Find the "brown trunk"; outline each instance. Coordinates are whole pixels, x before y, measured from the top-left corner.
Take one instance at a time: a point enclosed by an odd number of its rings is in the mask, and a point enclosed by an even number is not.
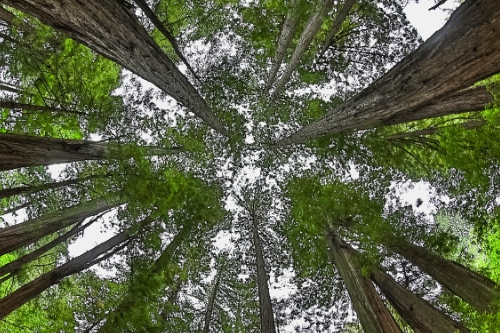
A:
[[[215,302],[217,295],[220,283],[221,277],[221,272],[218,272],[215,284],[209,299],[205,316],[204,324],[203,333],[209,333],[210,329],[210,325],[214,308]]]
[[[470,331],[459,323],[453,320],[443,312],[438,310],[428,302],[419,297],[412,292],[406,289],[399,284],[390,276],[378,268],[375,267],[371,269],[370,277],[398,313],[416,333],[445,333],[468,332]]]
[[[496,311],[496,308],[492,308],[491,305],[494,301],[500,300],[500,291],[495,283],[491,280],[474,272],[458,263],[446,259],[424,248],[412,244],[406,241],[402,240],[400,241],[391,241],[388,247],[395,252],[403,256],[423,271],[431,276],[438,282],[478,310],[486,312]]]
[[[336,267],[345,284],[352,303],[365,333],[389,333],[394,332],[401,333],[400,329],[378,295],[371,281],[367,278],[363,276],[360,264],[357,258],[357,253],[337,235],[329,232],[327,238],[329,245],[329,252],[332,262]]]
[[[134,14],[123,5],[124,1],[98,0],[89,1],[69,0],[62,1],[40,0],[1,0],[1,2],[36,17],[46,24],[62,31],[72,38],[86,45],[97,52],[121,65],[146,80],[152,83],[200,117],[210,126],[221,133],[228,134],[225,129],[216,118],[204,100],[186,78],[139,24]]]
[[[443,115],[440,109],[424,112],[430,102],[442,100],[471,86],[475,83],[500,71],[500,39],[496,37],[500,28],[500,2],[496,0],[467,0],[453,13],[448,23],[415,51],[404,59],[387,73],[359,94],[329,112],[322,118],[304,127],[276,144],[277,147],[295,143],[299,143],[328,134],[333,134],[345,131],[371,128],[379,125],[399,123]]]
[[[43,275],[6,296],[0,300],[0,319],[1,319],[27,302],[33,299],[50,287],[59,283],[63,278],[80,272],[92,266],[109,257],[122,248],[124,243],[132,237],[131,230],[126,230],[78,257],[75,258]],[[141,228],[152,220],[146,219],[141,224]]]
[[[290,78],[292,74],[299,65],[301,58],[308,48],[316,35],[320,29],[323,22],[329,11],[333,8],[334,2],[333,0],[320,0],[317,10],[311,15],[304,29],[292,56],[286,67],[285,71],[279,80],[272,95],[272,99],[276,98]]]
[[[256,258],[257,274],[257,281],[259,297],[259,305],[261,324],[261,333],[276,333],[273,310],[267,281],[267,274],[258,232],[257,219],[253,214],[252,219],[252,224],[253,230],[252,232]]]
[[[98,332],[103,333],[113,333],[119,331],[124,324],[128,322],[129,315],[133,312],[138,303],[138,300],[144,300],[147,295],[143,285],[136,285],[132,284],[129,290],[115,310],[110,313],[104,325],[100,328]],[[160,257],[153,263],[149,276],[155,276],[166,271],[174,253],[179,246],[189,234],[189,228],[184,227],[172,240],[162,253]]]
[[[106,200],[100,199],[84,203],[61,210],[53,213],[8,227],[0,229],[0,255],[8,253],[21,247],[32,243],[42,238],[66,227],[70,226],[87,218],[98,214],[110,209],[124,202],[115,198]]]
[[[340,11],[336,14],[335,19],[332,26],[329,31],[324,44],[323,49],[319,52],[321,57],[331,45],[335,37],[339,32],[342,26],[342,24],[347,18],[351,10],[354,6],[358,0],[346,0]]]
[[[0,90],[11,92],[19,94],[23,94],[21,93],[23,92],[18,89],[5,84],[0,83]]]

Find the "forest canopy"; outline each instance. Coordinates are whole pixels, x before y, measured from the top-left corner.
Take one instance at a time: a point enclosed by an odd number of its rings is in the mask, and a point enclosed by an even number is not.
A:
[[[436,332],[500,332],[500,38],[500,2],[493,0],[466,0],[457,5],[444,27],[424,42],[403,12],[409,0],[210,0],[204,1],[182,0],[0,0],[0,332],[228,332]],[[415,187],[424,188],[408,203],[402,194]],[[445,1],[435,1],[434,11]]]

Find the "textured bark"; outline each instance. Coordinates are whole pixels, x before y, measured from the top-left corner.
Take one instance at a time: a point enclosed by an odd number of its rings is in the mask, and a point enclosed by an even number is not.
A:
[[[257,281],[259,297],[259,306],[261,325],[261,333],[274,333],[276,332],[274,320],[274,315],[267,280],[267,274],[258,231],[257,218],[252,215],[252,234],[254,245],[256,259],[257,273]]]
[[[357,253],[337,235],[329,232],[327,238],[329,245],[329,253],[332,261],[342,278],[345,284],[354,308],[365,333],[389,333],[394,332],[401,333],[400,329],[378,295],[371,281],[367,278],[363,276],[360,264],[357,259]]]
[[[307,50],[314,38],[320,29],[323,22],[329,11],[333,8],[334,0],[320,0],[317,10],[311,15],[304,29],[292,56],[286,67],[284,72],[277,83],[275,89],[272,94],[272,98],[276,98],[283,89],[285,85],[289,80],[292,74],[299,65],[300,63],[300,59]]]
[[[329,112],[322,118],[302,128],[290,136],[279,141],[275,146],[282,146],[295,143],[299,143],[328,134],[333,134],[345,131],[371,128],[383,124],[393,124],[396,118],[398,123],[443,115],[437,110],[430,112],[423,112],[430,102],[441,100],[469,87],[475,83],[500,71],[500,40],[497,35],[500,30],[500,2],[496,0],[467,0],[454,12],[446,25],[422,45],[374,83],[360,93]]]
[[[347,18],[351,10],[354,6],[358,0],[345,0],[344,4],[340,10],[336,15],[333,24],[328,33],[322,50],[319,52],[321,57],[331,45],[335,37],[339,32],[342,26],[342,24]]]
[[[121,245],[132,237],[129,229],[115,236],[91,250],[50,271],[6,296],[0,300],[0,319],[1,319],[27,302],[33,299],[50,287],[59,283],[63,278],[80,272],[96,264],[114,254],[118,250],[115,248],[121,249]]]
[[[432,305],[399,284],[390,276],[378,268],[374,267],[371,271],[370,277],[375,283],[401,317],[408,323],[415,333],[445,333],[468,332],[470,331],[459,323],[453,320],[443,312],[437,309]]]
[[[138,305],[138,300],[144,300],[145,296],[143,286],[137,286],[132,284],[129,290],[115,310],[109,314],[105,323],[99,330],[100,333],[113,333],[120,329],[124,323],[128,322],[129,315],[134,312],[134,310]],[[154,276],[166,271],[174,253],[179,246],[189,234],[189,229],[185,226],[172,240],[165,249],[157,260],[152,265],[149,276]],[[169,316],[166,312],[164,315]]]
[[[88,1],[70,0],[61,1],[43,0],[1,0],[1,2],[36,17],[44,23],[65,33],[72,38],[86,45],[95,51],[119,64],[153,84],[175,99],[201,118],[210,126],[221,133],[228,134],[225,129],[216,118],[204,100],[192,85],[139,24],[134,14],[123,5],[123,1],[99,0]]]
[[[299,21],[299,14],[294,7],[297,1],[294,1],[291,6],[288,12],[284,23],[278,40],[278,44],[275,56],[273,62],[268,80],[266,86],[266,91],[269,91],[276,77],[282,62],[284,58],[288,47],[293,38],[297,25]]]
[[[218,272],[217,276],[212,292],[210,296],[205,315],[203,333],[209,333],[210,329],[210,325],[214,308],[215,302],[219,288],[221,277],[221,272]]]
[[[497,311],[497,309],[491,307],[492,302],[500,300],[500,291],[495,283],[486,277],[478,274],[460,264],[442,257],[424,248],[412,244],[403,240],[393,241],[386,245],[395,252],[400,254],[433,278],[438,282],[468,303],[479,311],[484,312]]]
[[[57,212],[52,213],[8,227],[0,229],[0,255],[8,253],[21,247],[32,243],[48,235],[79,222],[89,217],[96,215],[112,208],[123,202],[116,198],[112,198],[107,200],[103,199],[99,199],[70,207]]]

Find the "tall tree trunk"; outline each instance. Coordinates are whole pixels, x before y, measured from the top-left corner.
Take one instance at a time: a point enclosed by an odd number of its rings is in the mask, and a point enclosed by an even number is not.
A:
[[[403,256],[423,271],[428,274],[438,282],[468,303],[479,311],[489,312],[498,310],[491,307],[492,302],[500,300],[500,290],[494,282],[486,277],[474,272],[460,264],[442,257],[425,248],[414,245],[404,240],[391,240],[386,245],[395,252]]]
[[[257,281],[259,296],[259,305],[261,324],[261,333],[276,333],[273,310],[269,291],[268,284],[267,274],[258,231],[257,219],[254,214],[252,217],[252,233],[255,251],[257,271]]]
[[[319,56],[321,57],[331,45],[335,37],[339,32],[341,28],[343,23],[347,18],[351,10],[354,6],[358,0],[345,0],[345,1],[341,9],[336,13],[335,18],[333,24],[328,33],[322,50],[320,52]]]
[[[215,302],[219,288],[220,284],[221,276],[222,275],[220,271],[219,271],[217,275],[215,283],[212,291],[210,295],[205,315],[203,333],[209,333],[210,329],[210,325],[214,308]]]
[[[270,89],[276,77],[279,70],[281,64],[285,56],[288,46],[292,40],[297,26],[299,21],[299,14],[295,7],[296,3],[301,0],[296,0],[291,2],[291,8],[289,9],[278,40],[278,44],[268,80],[266,84],[266,93]]]
[[[367,278],[363,276],[360,264],[357,258],[357,253],[337,235],[331,231],[328,231],[327,239],[329,246],[329,252],[332,262],[336,267],[345,284],[355,310],[365,333],[389,333],[394,332],[401,333],[400,329],[378,295],[371,281]]]
[[[86,45],[95,51],[119,64],[148,81],[152,83],[200,117],[210,126],[221,133],[227,134],[226,130],[215,117],[205,101],[187,79],[139,24],[133,12],[126,8],[123,1],[99,0],[88,1],[68,0],[61,2],[46,0],[1,0],[2,3],[34,16],[44,23],[65,33],[72,38]]]
[[[98,214],[108,210],[124,202],[117,198],[111,198],[109,199],[99,199],[77,205],[24,222],[8,227],[0,229],[0,255],[8,253],[21,247],[32,243],[48,235],[79,222],[87,218]]]
[[[26,208],[30,206],[30,204],[31,203],[28,202],[24,203],[6,210],[1,213],[0,215],[3,215],[15,213],[17,211]]]
[[[371,85],[360,93],[329,112],[319,120],[305,126],[290,136],[279,141],[275,146],[282,146],[295,143],[299,143],[328,134],[333,134],[345,131],[371,128],[381,124],[394,123],[394,118],[401,122],[427,118],[442,114],[439,109],[428,112],[422,112],[429,102],[441,100],[471,86],[475,83],[500,71],[500,40],[495,32],[500,31],[500,2],[496,0],[467,0],[453,13],[448,23],[415,51],[404,59]]]
[[[130,229],[118,234],[107,241],[97,246],[91,250],[75,258],[43,275],[6,296],[0,300],[0,319],[1,319],[27,302],[33,299],[50,287],[59,283],[63,278],[80,272],[108,258],[118,251],[123,248],[125,242],[132,238],[138,232],[132,233]],[[146,218],[141,224],[139,230],[153,220]]]
[[[94,175],[86,177],[66,180],[65,181],[48,183],[32,186],[23,186],[11,188],[8,188],[0,190],[0,200],[11,196],[18,195],[27,195],[51,189],[55,189],[67,186],[69,186],[84,182],[92,179],[109,177],[109,175]]]
[[[391,140],[398,139],[413,138],[424,137],[438,133],[444,129],[451,127],[456,127],[456,128],[460,127],[466,130],[476,129],[483,126],[488,123],[484,120],[471,120],[463,123],[444,126],[432,127],[424,128],[424,129],[406,132],[402,132],[390,135],[385,138]]]
[[[145,297],[149,296],[143,286],[136,282],[136,284],[132,284],[128,292],[116,308],[116,309],[109,314],[105,323],[99,330],[100,333],[113,333],[120,329],[127,322],[130,315],[138,305],[138,300],[144,300]],[[153,264],[149,273],[148,276],[152,277],[166,271],[174,253],[179,246],[189,234],[189,228],[184,227],[172,240],[165,249],[157,260]]]
[[[292,74],[299,65],[301,58],[308,48],[316,35],[320,29],[323,22],[329,11],[333,8],[334,0],[320,0],[317,10],[311,15],[304,29],[293,54],[289,62],[288,63],[284,72],[277,83],[271,98],[276,98],[289,80]]]
[[[55,112],[59,113],[76,114],[78,115],[85,114],[79,111],[75,111],[48,106],[41,106],[30,104],[22,103],[14,102],[16,101],[2,99],[0,102],[0,108],[18,109],[27,111],[42,112]]]
[[[377,267],[372,267],[370,274],[371,278],[402,318],[408,323],[415,333],[445,333],[470,332],[463,325],[453,320],[443,312],[437,309],[428,302],[416,295],[399,284],[390,276]]]

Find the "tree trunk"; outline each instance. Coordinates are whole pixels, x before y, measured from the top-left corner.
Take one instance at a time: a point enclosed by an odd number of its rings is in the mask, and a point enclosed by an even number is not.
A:
[[[50,287],[59,283],[63,278],[80,272],[90,267],[111,256],[116,252],[123,248],[125,242],[133,237],[130,229],[118,234],[107,241],[97,246],[93,249],[75,258],[43,275],[6,296],[0,300],[0,319],[2,319],[7,315],[29,301],[33,299]],[[141,223],[139,230],[152,221],[148,218]]]
[[[497,309],[491,307],[492,302],[500,300],[500,291],[495,283],[491,280],[470,270],[462,265],[442,257],[424,248],[412,244],[404,240],[392,241],[386,245],[393,251],[403,256],[423,271],[428,274],[438,282],[468,303],[479,311],[486,312],[496,311]]]
[[[285,56],[288,46],[292,40],[299,20],[299,15],[295,7],[296,1],[292,1],[291,7],[288,12],[284,23],[278,40],[278,44],[276,52],[266,87],[266,93],[270,89],[276,77],[279,70],[281,64]]]
[[[131,285],[129,290],[115,310],[110,313],[104,325],[100,328],[98,332],[103,333],[113,333],[122,328],[124,324],[128,322],[130,315],[138,305],[138,300],[144,300],[148,295],[142,284],[137,282]],[[171,262],[173,254],[186,237],[189,235],[189,228],[184,227],[172,240],[159,257],[153,264],[150,272],[147,276],[151,277],[167,271],[168,264]]]
[[[325,53],[332,43],[334,38],[339,32],[342,26],[342,24],[347,18],[351,10],[354,6],[358,0],[345,0],[344,4],[340,10],[336,15],[332,26],[329,31],[324,44],[323,48],[320,52],[320,57]]]
[[[256,217],[252,215],[252,222],[253,230],[252,232],[255,250],[257,271],[257,281],[259,297],[259,305],[261,324],[261,333],[276,333],[273,310],[268,286],[268,282],[266,269],[261,246]]]
[[[139,24],[133,12],[126,8],[123,1],[99,0],[88,1],[70,0],[61,1],[41,0],[1,0],[2,3],[34,16],[44,23],[59,30],[104,56],[121,65],[146,80],[152,83],[200,117],[211,127],[223,134],[228,133],[216,118],[204,100],[186,78]]]
[[[19,109],[28,111],[41,112],[55,112],[60,113],[75,114],[79,115],[83,114],[82,112],[69,110],[65,109],[61,109],[56,107],[46,106],[41,106],[23,103],[19,103],[11,100],[0,100],[0,108]]]
[[[413,330],[416,333],[445,333],[468,332],[470,331],[459,323],[453,320],[444,313],[436,308],[428,302],[419,297],[399,284],[390,276],[375,266],[371,269],[370,276],[371,278],[399,314]]]
[[[293,54],[276,86],[271,98],[273,99],[277,97],[284,87],[297,67],[299,66],[300,60],[303,55],[307,50],[314,38],[320,29],[323,22],[329,11],[333,8],[334,0],[320,0],[317,10],[311,15],[304,29]]]
[[[328,134],[333,134],[345,131],[371,128],[383,124],[399,123],[443,115],[439,108],[428,112],[423,112],[430,102],[442,100],[500,71],[500,41],[496,32],[500,31],[500,2],[496,0],[467,0],[453,13],[448,23],[415,51],[404,59],[374,83],[360,93],[329,112],[322,118],[302,128],[290,136],[278,141],[276,147],[302,142]]]
[[[424,137],[435,134],[441,131],[446,128],[452,127],[460,127],[466,130],[476,129],[483,126],[488,123],[484,120],[472,120],[458,124],[449,125],[440,127],[430,127],[419,130],[407,132],[402,132],[390,135],[385,138],[391,140],[398,139],[413,138]]]
[[[22,204],[11,208],[6,210],[1,213],[2,216],[7,214],[11,214],[14,213],[19,210],[26,208],[30,206],[30,203],[28,202]]]
[[[210,325],[212,318],[213,311],[220,283],[221,277],[221,272],[219,271],[211,294],[209,300],[206,311],[205,316],[204,324],[203,333],[209,333],[210,329]]]
[[[116,198],[110,199],[99,199],[74,206],[30,220],[6,228],[0,229],[0,255],[8,253],[21,247],[32,243],[44,237],[64,228],[79,222],[87,218],[103,212],[124,202]]]
[[[363,276],[360,264],[357,259],[357,252],[335,234],[330,231],[327,236],[327,240],[329,245],[329,252],[332,262],[336,267],[345,284],[354,308],[360,321],[365,333],[389,333],[394,332],[401,333],[400,329],[378,295],[371,281],[367,278]]]

